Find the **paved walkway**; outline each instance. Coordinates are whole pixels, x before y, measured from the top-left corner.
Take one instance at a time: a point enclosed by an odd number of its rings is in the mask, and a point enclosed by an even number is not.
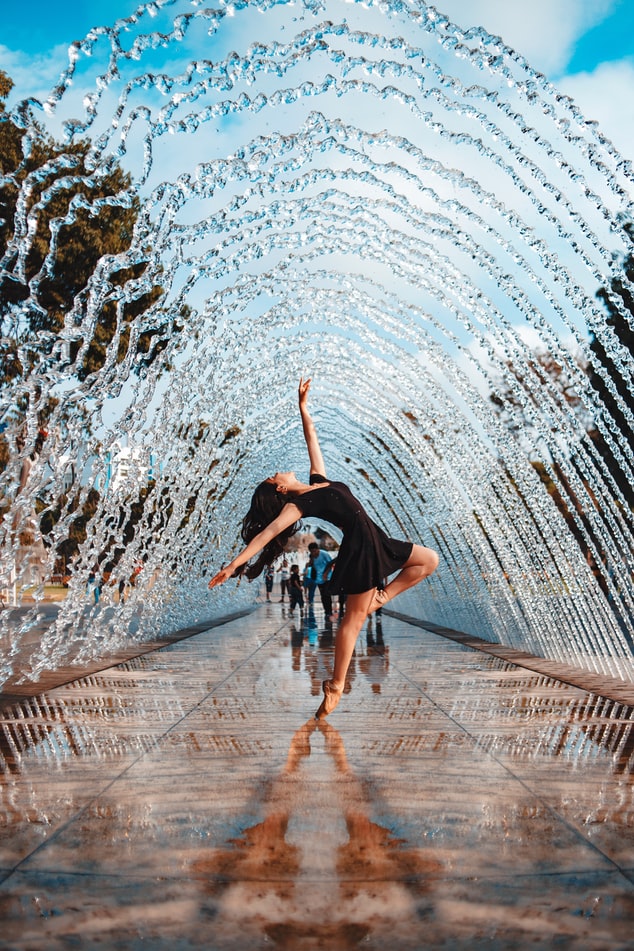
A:
[[[420,628],[388,613],[360,640],[349,691],[326,724],[312,720],[332,659],[332,637],[318,614],[299,626],[276,603],[171,645],[28,698],[14,698],[0,713],[2,796],[0,811],[0,948],[21,951],[68,949],[215,949],[219,951],[400,949],[624,949],[634,947],[634,708],[586,692]]]

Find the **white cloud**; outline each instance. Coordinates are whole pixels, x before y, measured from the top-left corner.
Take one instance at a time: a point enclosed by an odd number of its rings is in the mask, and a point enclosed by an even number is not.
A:
[[[572,98],[587,119],[597,121],[601,130],[625,157],[634,160],[634,101],[631,92],[634,87],[634,59],[602,63],[591,73],[565,75],[565,68],[572,55],[575,44],[583,34],[607,17],[617,5],[617,0],[533,0],[529,3],[521,3],[510,0],[437,0],[437,7],[462,27],[480,25],[526,57],[530,64],[550,78],[556,76],[555,85]]]
[[[28,54],[24,52],[12,50],[0,43],[0,69],[4,70],[14,82],[14,87],[9,100],[9,105],[25,98],[36,98],[43,102],[48,98],[51,90],[57,83],[61,74],[68,65],[68,44],[58,45],[41,54]]]
[[[560,74],[570,60],[575,43],[581,35],[605,18],[617,4],[617,0],[532,0],[529,4],[518,0],[437,0],[436,7],[462,27],[482,26],[490,33],[501,37],[505,43],[523,55],[534,67],[550,77]]]
[[[564,77],[558,84],[559,88],[574,99],[586,119],[597,121],[603,134],[611,140],[624,157],[634,161],[634,99],[631,94],[634,87],[634,60],[623,60],[618,62],[602,64],[591,73],[585,73]]]

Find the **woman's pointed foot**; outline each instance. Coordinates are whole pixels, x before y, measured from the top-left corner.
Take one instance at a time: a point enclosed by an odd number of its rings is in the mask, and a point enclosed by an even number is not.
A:
[[[385,590],[377,588],[372,598],[368,612],[370,614],[384,606],[389,600],[389,596]]]
[[[320,720],[326,717],[335,709],[338,704],[343,692],[343,687],[339,688],[335,687],[332,680],[325,680],[322,684],[324,698],[315,715],[315,720]]]

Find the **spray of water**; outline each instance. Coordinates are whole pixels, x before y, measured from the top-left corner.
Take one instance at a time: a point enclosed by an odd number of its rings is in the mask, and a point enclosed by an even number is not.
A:
[[[297,377],[311,374],[313,408],[331,476],[344,479],[391,534],[409,536],[438,548],[442,568],[413,598],[410,610],[427,620],[630,680],[633,624],[630,409],[617,378],[631,382],[631,358],[596,295],[600,287],[624,322],[632,318],[613,289],[630,246],[624,226],[632,217],[632,168],[570,102],[518,55],[480,29],[463,30],[426,3],[254,0],[207,7],[185,0],[159,0],[70,46],[68,67],[46,102],[24,101],[0,118],[21,128],[25,162],[45,130],[67,145],[43,168],[2,179],[17,190],[13,230],[0,265],[6,277],[27,289],[4,314],[3,335],[15,343],[23,373],[5,374],[1,395],[7,464],[2,474],[2,587],[9,600],[31,582],[37,556],[41,578],[59,569],[59,553],[83,517],[87,526],[68,566],[70,593],[30,659],[29,676],[64,659],[71,646],[83,658],[229,609],[254,595],[253,588],[206,590],[207,578],[237,545],[237,527],[255,483],[276,469],[305,470],[305,452],[295,406]],[[101,257],[55,333],[28,334],[68,224],[112,209],[135,209],[134,230],[124,248]],[[32,612],[3,611],[3,677],[9,675],[23,639],[39,622],[41,585]],[[98,368],[84,371],[106,307],[116,315]],[[28,271],[39,222],[48,213],[51,240],[38,273]],[[112,194],[97,191],[116,166],[129,174]],[[71,146],[87,139],[85,162],[79,167]],[[596,359],[597,341],[610,360],[610,373]],[[102,589],[98,604],[88,590],[94,574]],[[75,196],[53,214],[63,193]]]

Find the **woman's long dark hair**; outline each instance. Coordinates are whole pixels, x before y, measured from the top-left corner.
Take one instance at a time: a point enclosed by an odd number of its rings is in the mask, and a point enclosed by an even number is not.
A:
[[[245,544],[249,542],[278,516],[289,499],[277,492],[275,485],[271,482],[266,481],[259,484],[252,496],[250,508],[243,520],[241,534]],[[234,576],[244,574],[250,580],[260,575],[265,566],[271,564],[282,554],[289,539],[299,530],[301,523],[298,521],[282,532],[267,544],[253,563],[242,566],[236,571]]]

